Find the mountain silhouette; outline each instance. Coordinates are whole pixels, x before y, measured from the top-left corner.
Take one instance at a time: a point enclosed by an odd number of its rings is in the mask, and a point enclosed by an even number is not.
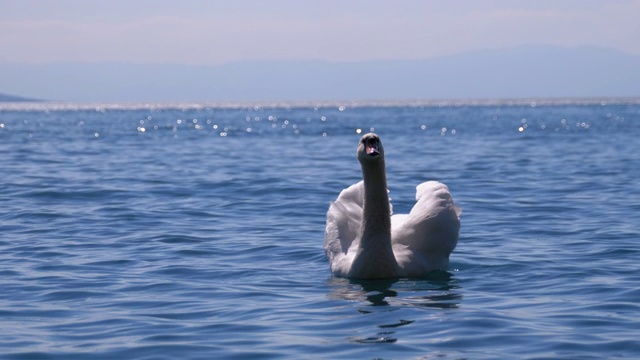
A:
[[[55,100],[68,101],[136,102],[143,101],[243,101],[368,100],[499,98],[560,97],[625,97],[640,96],[640,56],[605,48],[540,46],[529,45],[510,48],[476,51],[422,60],[396,60],[351,62],[297,61],[248,61],[216,66],[196,66],[173,64],[83,63],[0,64],[1,91]]]

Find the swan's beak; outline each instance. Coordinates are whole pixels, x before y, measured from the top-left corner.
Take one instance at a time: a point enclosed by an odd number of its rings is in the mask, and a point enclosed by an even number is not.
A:
[[[367,155],[372,156],[376,156],[380,154],[378,147],[378,144],[374,142],[368,142],[366,145],[365,150]]]

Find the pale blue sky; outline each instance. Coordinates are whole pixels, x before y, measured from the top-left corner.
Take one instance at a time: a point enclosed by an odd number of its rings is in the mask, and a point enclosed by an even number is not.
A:
[[[322,60],[334,62],[391,59],[424,59],[474,50],[532,44],[608,47],[640,56],[640,0],[589,0],[516,1],[460,0],[435,1],[405,0],[382,1],[370,0],[286,0],[206,1],[184,0],[177,1],[157,0],[66,0],[48,1],[26,0],[0,0],[0,63],[39,63],[57,61],[203,64],[214,65],[246,60]]]

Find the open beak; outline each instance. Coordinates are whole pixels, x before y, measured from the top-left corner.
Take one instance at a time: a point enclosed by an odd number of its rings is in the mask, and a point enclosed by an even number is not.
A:
[[[367,142],[365,149],[367,155],[372,156],[376,156],[380,154],[377,142],[371,141],[369,142]]]

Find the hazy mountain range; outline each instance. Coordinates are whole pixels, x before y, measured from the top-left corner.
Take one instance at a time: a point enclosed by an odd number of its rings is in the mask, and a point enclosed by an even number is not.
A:
[[[27,98],[19,96],[11,95],[0,93],[0,102],[23,102],[40,101],[36,99]]]
[[[32,98],[66,101],[130,102],[149,101],[267,101],[338,100],[458,99],[471,98],[586,97],[625,97],[640,96],[640,57],[611,49],[584,47],[521,46],[513,48],[477,51],[423,60],[372,61],[335,63],[316,61],[268,61],[240,62],[217,66],[195,66],[171,64],[85,63],[0,64],[0,92]]]

